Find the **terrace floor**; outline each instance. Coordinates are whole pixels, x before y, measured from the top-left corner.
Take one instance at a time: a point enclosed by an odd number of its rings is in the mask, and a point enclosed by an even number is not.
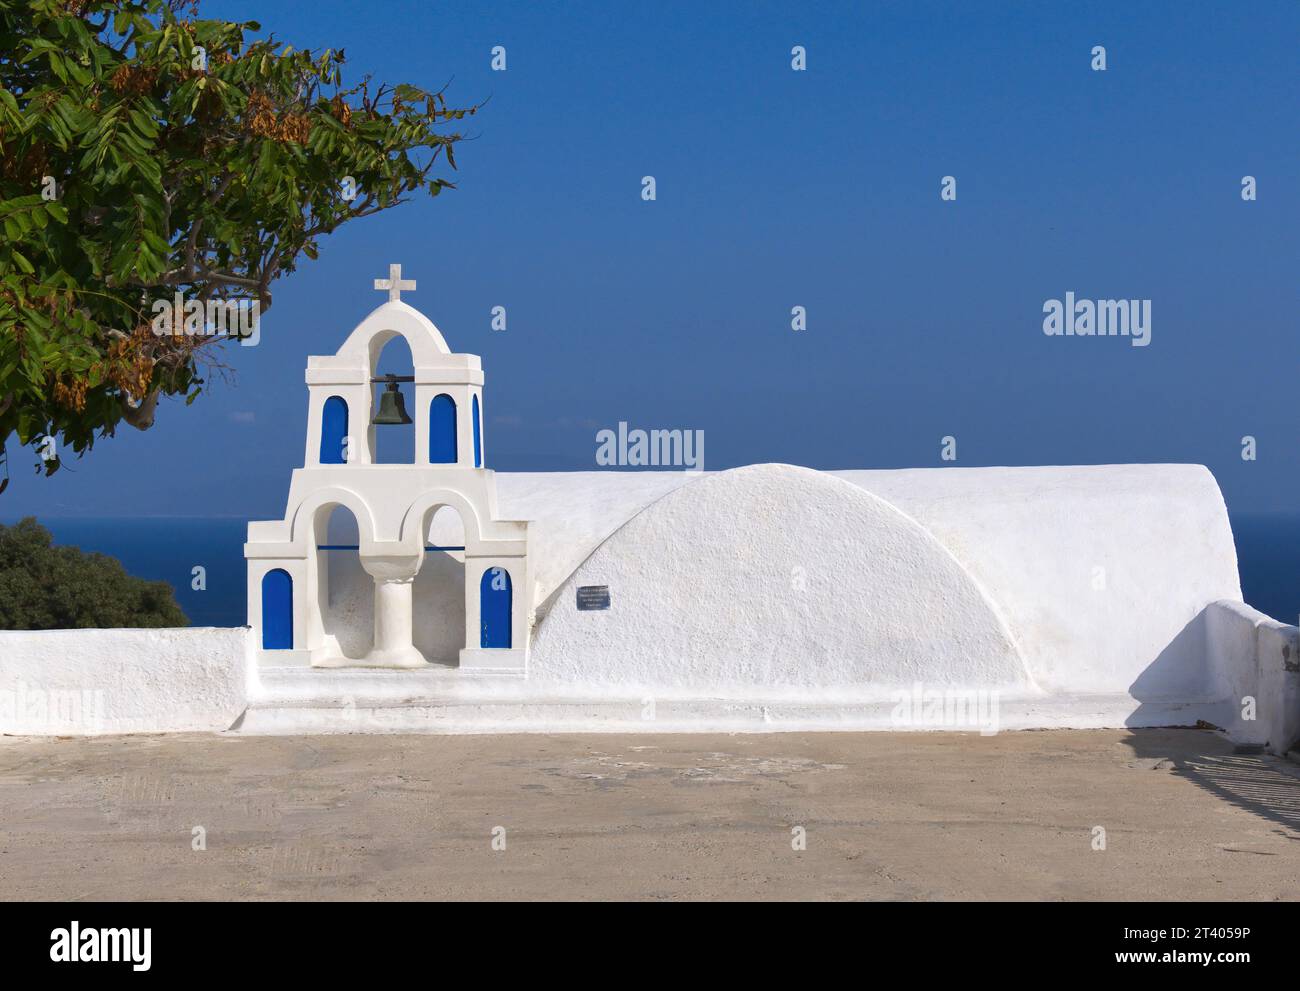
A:
[[[1193,730],[1065,730],[977,735],[946,733],[665,735],[365,736],[266,737],[191,735],[58,739],[0,737],[0,899],[173,899],[1296,899],[1300,889],[1300,767],[1280,758],[1240,753],[1212,732]]]

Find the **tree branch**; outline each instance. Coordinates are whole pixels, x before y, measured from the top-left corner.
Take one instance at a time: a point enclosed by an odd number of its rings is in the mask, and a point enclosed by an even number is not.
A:
[[[121,406],[124,420],[133,427],[142,431],[150,428],[154,423],[156,408],[159,397],[159,390],[154,387],[139,405],[132,405],[125,393],[119,394],[119,402]]]

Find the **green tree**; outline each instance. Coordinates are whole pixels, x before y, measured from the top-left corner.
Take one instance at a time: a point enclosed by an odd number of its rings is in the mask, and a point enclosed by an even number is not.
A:
[[[215,338],[154,330],[152,304],[180,292],[190,301],[258,300],[263,313],[272,303],[271,282],[294,269],[300,256],[316,257],[319,239],[349,220],[378,213],[419,191],[435,196],[452,184],[432,173],[443,162],[455,169],[454,146],[463,136],[442,131],[478,108],[451,109],[441,94],[406,84],[342,87],[343,50],[299,51],[272,38],[248,40],[260,25],[198,18],[197,3],[163,0],[0,0],[0,354],[0,459],[11,437],[48,455],[51,437],[80,455],[123,421],[142,430],[152,425],[160,396],[198,396]],[[60,461],[43,457],[36,468],[52,474]]]
[[[151,628],[188,626],[188,619],[176,602],[171,585],[160,581],[147,581],[127,574],[117,559],[98,553],[86,553],[72,546],[53,546],[51,533],[30,516],[12,526],[0,525],[0,629],[57,629],[146,627]]]

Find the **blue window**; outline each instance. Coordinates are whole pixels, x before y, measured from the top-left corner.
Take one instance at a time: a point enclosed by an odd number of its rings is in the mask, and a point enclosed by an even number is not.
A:
[[[480,585],[481,648],[510,648],[512,643],[511,619],[512,589],[510,575],[504,568],[494,567],[484,571]]]
[[[482,467],[481,440],[480,413],[479,399],[475,394],[472,405],[473,424],[474,466],[477,468]]]
[[[293,603],[292,578],[283,568],[267,572],[262,581],[262,648],[268,650],[293,649]]]
[[[433,464],[457,463],[457,437],[456,404],[450,395],[440,394],[431,401],[429,428],[429,462]]]
[[[338,396],[330,396],[323,405],[321,429],[321,441],[319,459],[320,464],[346,464],[345,445],[348,434],[348,407],[346,401]]]

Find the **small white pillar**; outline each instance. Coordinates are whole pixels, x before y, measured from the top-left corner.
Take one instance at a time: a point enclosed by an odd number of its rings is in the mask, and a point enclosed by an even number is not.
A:
[[[391,578],[375,577],[374,642],[371,651],[366,655],[365,663],[393,667],[424,667],[427,663],[422,655],[413,645],[412,605],[413,577]]]

